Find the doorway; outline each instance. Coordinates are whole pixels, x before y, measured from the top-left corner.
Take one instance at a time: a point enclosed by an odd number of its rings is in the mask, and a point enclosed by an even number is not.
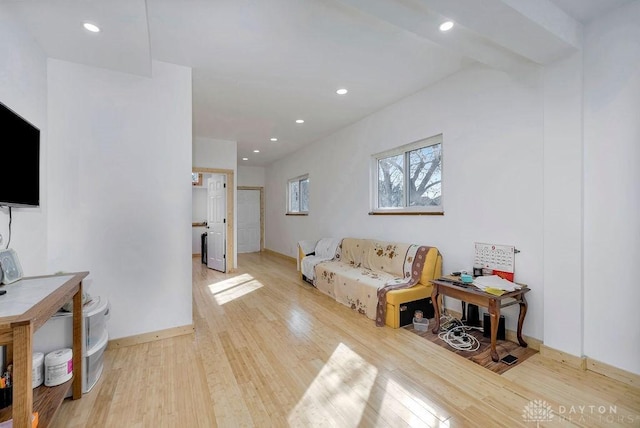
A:
[[[238,253],[260,252],[264,249],[264,187],[238,186],[237,204],[237,249]]]
[[[225,248],[226,242],[226,196],[227,192],[226,181],[226,176],[223,174],[212,174],[206,179],[207,199],[206,244],[206,263],[208,268],[224,272],[226,272],[226,252]]]
[[[192,173],[223,176],[224,188],[226,195],[223,213],[225,215],[219,214],[222,219],[222,232],[219,228],[215,231],[224,237],[222,241],[222,247],[218,247],[218,257],[222,256],[225,260],[224,267],[224,272],[229,273],[233,272],[235,259],[234,254],[234,217],[235,213],[234,204],[234,174],[233,170],[209,168],[192,167]],[[209,233],[209,229],[207,229],[207,246],[212,245],[208,242],[211,237]],[[207,251],[207,258],[212,255],[210,251]],[[204,181],[202,184],[207,185]]]

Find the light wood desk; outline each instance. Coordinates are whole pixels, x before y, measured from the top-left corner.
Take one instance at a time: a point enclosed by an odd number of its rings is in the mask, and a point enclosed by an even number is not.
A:
[[[493,361],[497,362],[500,358],[496,349],[496,343],[500,313],[500,309],[515,304],[520,304],[520,310],[517,331],[517,338],[520,345],[524,347],[529,346],[522,337],[522,328],[528,305],[524,295],[531,290],[524,285],[521,289],[506,293],[500,296],[487,293],[476,287],[470,284],[454,283],[449,280],[438,279],[430,281],[433,285],[432,300],[435,312],[435,325],[432,331],[434,334],[438,334],[440,329],[440,311],[439,296],[442,295],[451,297],[469,303],[487,308],[490,315],[491,323],[491,356]]]
[[[32,412],[37,411],[39,416],[39,427],[47,427],[72,385],[72,399],[82,398],[82,281],[90,272],[80,272],[68,274],[25,278],[13,283],[1,287],[8,292],[0,297],[0,345],[7,345],[7,363],[13,363],[13,405],[0,411],[0,422],[13,418],[13,427],[18,428],[31,427]],[[65,304],[73,298],[73,379],[56,387],[41,386],[32,390],[32,345],[34,332]]]

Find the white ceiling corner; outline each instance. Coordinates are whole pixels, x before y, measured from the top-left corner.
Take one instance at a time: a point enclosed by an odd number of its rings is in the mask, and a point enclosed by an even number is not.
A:
[[[98,1],[76,0],[30,1],[6,2],[6,6],[12,8],[15,14],[23,20],[29,32],[50,57],[94,66],[122,72],[146,76],[151,76],[151,57],[145,0],[118,0]],[[86,20],[101,27],[101,33],[90,33],[81,26]]]
[[[636,0],[553,0],[553,3],[575,19],[583,24],[587,24],[593,20],[605,15],[610,12],[626,4]]]

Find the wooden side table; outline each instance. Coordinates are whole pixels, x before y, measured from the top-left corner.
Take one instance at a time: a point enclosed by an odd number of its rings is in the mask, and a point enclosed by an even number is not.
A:
[[[39,415],[39,427],[47,427],[71,387],[73,400],[82,398],[82,281],[90,272],[79,272],[67,274],[24,278],[17,282],[2,287],[8,292],[0,297],[0,345],[8,345],[7,363],[13,363],[13,405],[0,411],[0,422],[12,418],[14,428],[31,427],[32,412],[37,411]],[[73,379],[55,387],[41,386],[32,390],[32,345],[34,332],[67,302],[73,300]]]
[[[501,308],[507,307],[518,303],[520,307],[517,330],[517,338],[520,345],[524,347],[529,346],[522,337],[522,328],[528,305],[524,295],[531,289],[520,284],[522,288],[499,296],[487,293],[472,285],[450,280],[441,279],[429,281],[433,284],[432,299],[435,312],[435,325],[432,331],[434,334],[438,334],[440,327],[440,312],[439,295],[448,296],[468,303],[487,308],[490,315],[491,323],[491,357],[494,362],[499,361],[499,356],[496,349],[496,342]]]

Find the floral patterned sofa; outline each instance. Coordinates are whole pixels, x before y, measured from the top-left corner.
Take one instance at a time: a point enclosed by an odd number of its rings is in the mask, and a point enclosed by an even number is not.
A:
[[[315,265],[315,278],[312,283],[321,292],[376,321],[377,325],[386,325],[393,328],[401,327],[400,312],[407,309],[407,303],[431,297],[432,286],[429,281],[442,276],[442,257],[437,248],[405,243],[388,242],[369,239],[343,238],[334,258],[327,261],[322,261]],[[299,244],[299,256],[301,263],[306,255],[303,245]]]

